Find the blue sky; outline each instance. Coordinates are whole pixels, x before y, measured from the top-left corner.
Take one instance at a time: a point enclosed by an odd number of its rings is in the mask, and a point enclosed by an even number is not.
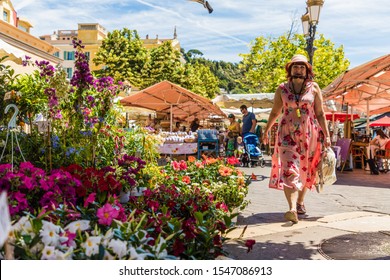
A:
[[[211,14],[200,4],[186,0],[107,0],[103,1],[89,0],[69,0],[65,1],[51,0],[13,0],[12,2],[19,16],[28,20],[33,24],[32,34],[36,36],[50,34],[59,29],[77,29],[77,23],[99,23],[109,31],[116,29],[128,28],[137,30],[142,39],[148,34],[152,39],[158,34],[159,38],[172,38],[174,29],[176,25],[179,40],[184,50],[197,49],[204,53],[204,57],[213,60],[222,60],[236,62],[240,61],[239,53],[249,53],[251,41],[260,36],[278,37],[289,30],[294,21],[296,32],[302,32],[300,17],[305,13],[306,0],[208,0],[215,11]],[[380,56],[390,53],[390,7],[387,0],[325,0],[316,34],[321,33],[338,46],[343,45],[346,57],[351,61],[352,68]]]

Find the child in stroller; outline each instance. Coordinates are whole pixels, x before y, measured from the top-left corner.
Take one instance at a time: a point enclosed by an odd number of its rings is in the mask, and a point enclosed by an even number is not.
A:
[[[241,166],[245,166],[249,167],[256,166],[264,167],[265,165],[265,160],[262,153],[260,149],[260,143],[258,138],[256,134],[250,133],[244,134],[243,141],[245,149],[245,150],[240,159],[241,163]]]

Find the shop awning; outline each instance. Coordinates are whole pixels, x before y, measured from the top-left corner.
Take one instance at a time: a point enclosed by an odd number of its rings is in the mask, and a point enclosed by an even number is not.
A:
[[[325,88],[323,90],[324,100],[333,100],[338,103],[347,104],[353,108],[366,113],[370,116],[376,114],[384,113],[390,111],[390,54],[378,58],[347,71],[340,76]]]
[[[215,105],[208,99],[168,81],[163,81],[156,84],[122,99],[119,102],[124,106],[130,106],[144,108],[156,111],[162,113],[170,114],[172,122],[172,118],[191,121],[195,118],[202,120],[217,115],[217,116],[226,117],[219,107]]]
[[[379,126],[379,127],[384,126],[390,126],[390,117],[386,116],[383,117],[374,121],[370,123],[370,127]]]

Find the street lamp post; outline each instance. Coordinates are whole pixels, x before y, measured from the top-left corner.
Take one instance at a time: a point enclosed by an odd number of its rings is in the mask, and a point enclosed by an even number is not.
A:
[[[309,58],[309,63],[313,65],[313,60],[314,52],[316,49],[314,46],[314,42],[315,38],[316,28],[319,21],[320,11],[324,3],[324,0],[306,0],[307,7],[306,8],[306,12],[301,18],[304,36],[306,37],[306,50],[308,54]]]

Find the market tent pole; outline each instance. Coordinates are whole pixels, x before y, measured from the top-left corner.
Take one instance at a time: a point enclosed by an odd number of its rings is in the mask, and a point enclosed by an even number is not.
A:
[[[173,106],[171,103],[170,108],[170,131],[172,131],[173,125],[173,115],[172,110],[173,112],[172,108],[173,110]]]
[[[370,128],[369,124],[370,126],[369,113],[369,101],[368,98],[366,102],[368,103],[366,104],[367,108],[367,112],[366,127],[366,135],[370,135]]]
[[[336,130],[335,129],[335,115],[333,110],[332,112],[332,126],[333,132],[334,134]]]

